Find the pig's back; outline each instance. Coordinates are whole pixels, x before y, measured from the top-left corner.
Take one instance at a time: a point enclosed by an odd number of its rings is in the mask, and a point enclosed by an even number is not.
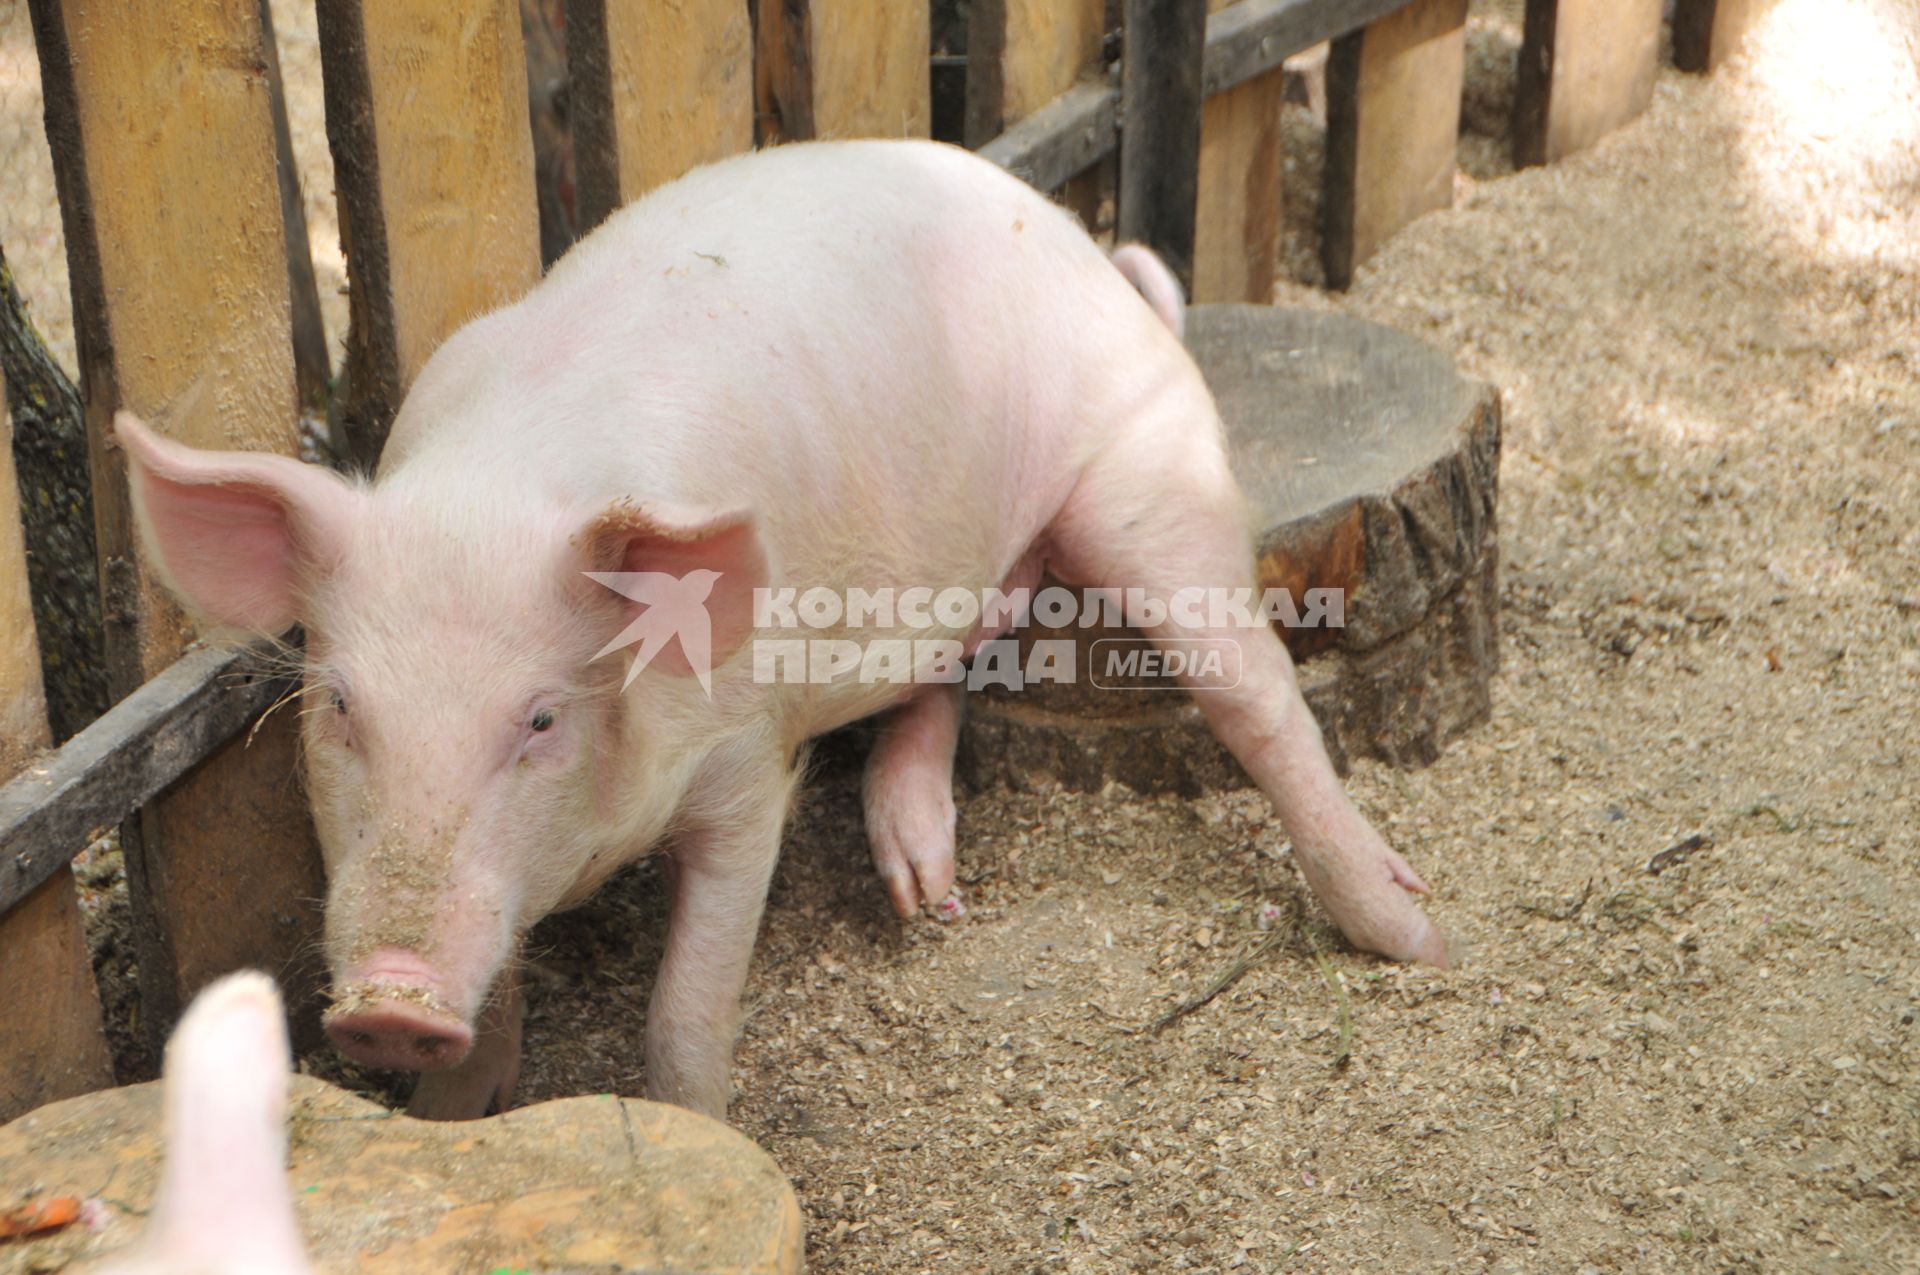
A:
[[[831,584],[992,584],[1057,512],[1087,456],[1132,394],[1185,356],[1075,221],[1019,181],[965,151],[930,143],[858,142],[786,146],[706,167],[626,208],[575,248],[526,300],[461,331],[430,363],[396,427],[386,470],[492,467],[501,481],[542,481],[564,500],[589,504],[620,497],[755,508],[784,576]]]

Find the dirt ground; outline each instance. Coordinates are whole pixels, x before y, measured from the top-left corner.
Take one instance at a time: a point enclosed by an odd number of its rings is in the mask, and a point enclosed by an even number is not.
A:
[[[814,1271],[1915,1271],[1920,1256],[1920,467],[1920,24],[1898,0],[1782,0],[1746,57],[1706,80],[1663,69],[1649,113],[1584,156],[1516,175],[1504,158],[1520,3],[1475,0],[1457,202],[1394,239],[1343,297],[1316,291],[1311,199],[1292,203],[1281,303],[1341,309],[1419,334],[1504,391],[1502,661],[1491,720],[1418,773],[1360,764],[1351,791],[1435,888],[1430,913],[1472,949],[1466,968],[1446,973],[1390,965],[1347,950],[1304,891],[1281,834],[1254,792],[1187,801],[1126,793],[976,792],[959,804],[965,921],[899,925],[867,861],[857,802],[858,739],[830,742],[799,804],[752,973],[731,1117],[790,1172],[809,1220]],[[538,931],[523,1102],[600,1090],[640,1093],[643,1020],[664,918],[657,876],[642,868]],[[1271,937],[1255,919],[1274,903],[1280,935],[1233,987],[1160,1033],[1140,1031]],[[1318,171],[1319,136],[1303,110],[1290,121],[1287,169],[1297,191]],[[1706,840],[1655,875],[1649,858],[1696,835]]]

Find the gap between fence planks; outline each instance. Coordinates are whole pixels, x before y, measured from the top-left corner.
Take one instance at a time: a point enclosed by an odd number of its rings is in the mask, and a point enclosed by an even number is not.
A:
[[[184,0],[164,6],[129,6],[94,0],[31,0],[49,137],[66,234],[93,467],[109,678],[118,694],[133,694],[177,657],[195,634],[142,559],[134,541],[125,456],[108,441],[114,410],[128,407],[177,440],[201,446],[294,451],[297,433],[287,268],[262,26],[257,5],[239,0]],[[219,751],[122,829],[140,977],[141,1024],[156,1048],[193,990],[229,969],[258,964],[287,976],[318,933],[322,872],[309,816],[295,777],[294,722],[290,715],[266,726],[251,749]],[[313,983],[294,977],[288,1001],[307,1001]]]
[[[753,41],[747,6],[740,0],[686,0],[670,6],[651,0],[567,0],[570,103],[579,176],[580,226],[584,234],[616,209],[701,164],[751,149],[753,142]]]
[[[48,1102],[113,1084],[111,1062],[103,1030],[103,1019],[72,874],[63,858],[53,874],[24,895],[17,908],[0,907],[0,967],[8,975],[8,1011],[0,1016],[0,1124]],[[0,784],[8,779],[50,742],[28,579],[4,383],[0,378]]]

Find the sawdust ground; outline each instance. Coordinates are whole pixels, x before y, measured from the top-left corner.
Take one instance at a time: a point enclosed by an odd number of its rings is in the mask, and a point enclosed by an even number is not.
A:
[[[815,1271],[1417,1270],[1899,1270],[1920,1252],[1919,939],[1915,692],[1920,690],[1920,360],[1913,45],[1874,41],[1870,7],[1786,0],[1753,59],[1706,80],[1663,71],[1648,115],[1589,154],[1516,176],[1503,158],[1518,5],[1478,5],[1457,207],[1403,232],[1341,298],[1283,282],[1283,303],[1337,307],[1419,333],[1504,390],[1502,659],[1492,720],[1424,772],[1359,767],[1352,791],[1436,886],[1432,914],[1474,946],[1469,967],[1447,975],[1389,965],[1346,951],[1310,904],[1259,799],[1243,792],[1196,803],[1113,794],[979,792],[961,801],[960,837],[972,916],[954,928],[896,925],[864,857],[850,744],[835,747],[801,801],[753,971],[732,1116],[792,1173],[808,1214]],[[663,920],[657,883],[644,871],[621,880],[579,914],[543,925],[523,1098],[639,1086],[645,1002]],[[1178,1003],[1263,938],[1252,919],[1263,901],[1305,921],[1228,992],[1158,1035],[1127,1034]],[[1649,858],[1695,834],[1710,842],[1655,876]],[[1317,140],[1296,115],[1294,164],[1311,172]],[[1829,24],[1861,43],[1812,59]],[[1314,256],[1297,211],[1289,263]]]

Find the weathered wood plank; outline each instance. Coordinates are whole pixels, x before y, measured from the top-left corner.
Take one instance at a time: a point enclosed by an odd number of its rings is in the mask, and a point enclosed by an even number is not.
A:
[[[1672,18],[1674,63],[1681,71],[1710,72],[1738,50],[1749,32],[1772,6],[1776,0],[1677,0]]]
[[[0,1016],[0,1123],[48,1102],[112,1084],[113,1078],[98,996],[71,872],[62,870],[29,895],[20,907],[0,913],[0,969],[6,970],[9,988],[8,1011]],[[11,432],[4,392],[0,389],[0,783],[10,777],[50,742],[11,452]]]
[[[969,10],[964,140],[975,149],[1004,132],[1009,124],[1030,116],[1082,81],[1098,75],[1105,34],[1106,0],[975,0]],[[1057,196],[1091,228],[1112,175],[1098,168],[1069,178]]]
[[[296,410],[286,259],[262,29],[254,0],[186,0],[165,6],[128,6],[95,0],[32,0],[49,135],[64,218],[93,466],[109,676],[116,691],[125,695],[171,663],[194,637],[193,629],[142,562],[134,536],[124,456],[108,442],[114,410],[128,407],[171,436],[196,445],[295,450]],[[144,1026],[157,1043],[204,976],[246,964],[285,968],[314,941],[322,875],[309,819],[293,771],[293,723],[289,716],[263,730],[259,748],[212,761],[204,781],[253,798],[238,807],[181,794],[155,802],[122,830],[139,962]]]
[[[1348,34],[1407,5],[1411,0],[1242,0],[1210,16],[1207,27],[1207,52],[1203,78],[1203,93],[1211,96],[1258,77],[1277,67],[1287,58],[1314,45]]]
[[[1661,41],[1662,0],[1528,0],[1513,115],[1514,161],[1519,166],[1549,163],[1589,146],[1609,132],[1639,115],[1651,100]]]
[[[1285,72],[1279,67],[1206,99],[1202,113],[1192,301],[1197,302],[1268,302],[1277,269],[1281,221],[1281,132]],[[1209,0],[1210,11],[1218,14],[1234,0]]]
[[[283,665],[264,647],[225,648],[196,646],[57,750],[27,766],[0,789],[0,914],[5,912],[63,869],[80,849],[176,782],[254,720],[293,685]]]
[[[347,375],[349,395],[341,414],[355,458],[368,463],[376,458],[401,399],[430,354],[459,326],[522,295],[540,277],[539,232],[523,41],[517,0],[319,0],[316,11],[321,38],[328,134],[340,197],[341,231],[351,282]]]
[[[761,144],[795,140],[880,136],[928,137],[931,119],[928,5],[884,0],[766,0],[757,11],[756,101]]]
[[[1202,84],[1204,94],[1218,94],[1281,66],[1285,58],[1405,6],[1410,0],[1243,0],[1207,18]],[[1113,152],[1117,144],[1121,92],[1111,84],[1092,82],[1075,85],[978,148],[981,153],[1040,189],[1050,191]]]
[[[1043,191],[1052,191],[1078,173],[1113,152],[1118,134],[1120,91],[1100,83],[1086,83],[1070,89],[980,148],[979,153]]]
[[[1098,67],[1104,34],[1105,0],[975,0],[970,11],[967,40],[968,72],[965,140],[976,149],[1047,105]]]
[[[1460,100],[1464,74],[1464,41],[1467,0],[1418,0],[1334,42],[1328,65],[1328,124],[1322,234],[1324,264],[1329,287],[1345,288],[1355,268],[1401,227],[1423,213],[1451,205]]]
[[[702,164],[752,148],[753,140],[752,32],[746,0],[689,0],[670,6],[646,0],[569,0],[567,25],[571,86],[570,104],[578,168],[582,227],[592,228],[618,207]]]
[[[1122,64],[1122,121],[1117,230],[1119,239],[1144,243],[1158,253],[1191,294],[1193,270],[1202,105],[1201,87],[1206,13],[1194,0],[1126,0],[1124,7],[1124,56]]]

